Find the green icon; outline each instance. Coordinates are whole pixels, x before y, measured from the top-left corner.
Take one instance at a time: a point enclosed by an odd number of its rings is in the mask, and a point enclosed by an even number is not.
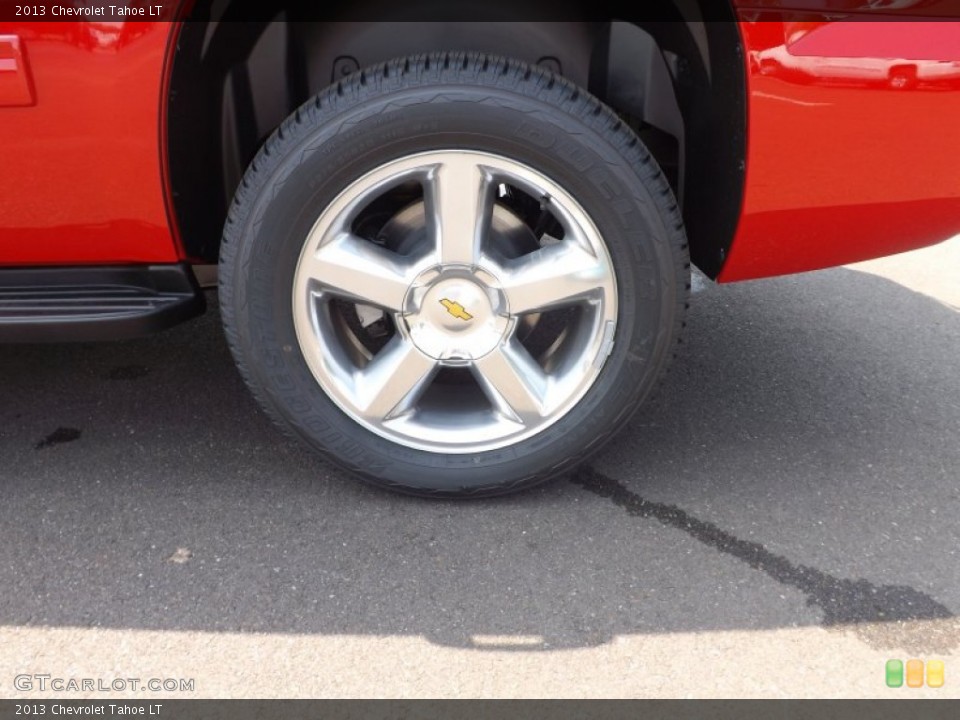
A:
[[[902,660],[892,659],[887,661],[886,666],[886,685],[891,688],[898,688],[902,686],[904,681],[904,666]]]

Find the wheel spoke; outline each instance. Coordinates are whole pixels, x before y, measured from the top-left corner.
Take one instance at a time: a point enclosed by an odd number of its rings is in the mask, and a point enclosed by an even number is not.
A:
[[[412,279],[412,269],[396,255],[370,242],[349,233],[341,233],[320,247],[311,258],[304,258],[304,270],[325,290],[339,296],[377,306],[397,312],[402,309],[404,297]]]
[[[402,414],[412,408],[433,379],[437,365],[436,361],[423,355],[410,342],[396,335],[373,359],[364,369],[355,375],[355,399],[358,407],[369,420],[382,421]]]
[[[446,264],[474,265],[478,260],[482,243],[490,224],[493,207],[493,184],[487,172],[473,161],[452,155],[442,163],[432,169],[428,176],[425,189],[428,212],[434,232],[439,262]]]
[[[548,377],[523,346],[515,339],[473,363],[473,368],[476,378],[497,410],[507,418],[523,424],[533,424],[541,420],[547,413],[546,404],[548,384]]]
[[[590,295],[603,285],[607,271],[596,257],[568,240],[555,245],[551,245],[519,258],[502,267],[498,273],[503,287],[507,295],[511,313],[520,314],[547,309],[574,302]]]

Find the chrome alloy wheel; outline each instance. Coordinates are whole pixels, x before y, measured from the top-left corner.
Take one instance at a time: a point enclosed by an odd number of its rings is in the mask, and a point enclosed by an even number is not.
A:
[[[413,155],[384,164],[351,184],[323,211],[306,238],[295,272],[292,301],[295,328],[301,351],[316,381],[344,413],[367,429],[402,446],[438,453],[473,453],[506,447],[537,434],[572,410],[596,380],[612,347],[617,318],[617,287],[610,256],[594,224],[574,198],[538,171],[505,157],[475,151],[453,150]]]

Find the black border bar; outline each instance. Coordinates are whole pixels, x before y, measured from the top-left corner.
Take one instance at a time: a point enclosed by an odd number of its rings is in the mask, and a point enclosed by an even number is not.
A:
[[[619,19],[640,22],[689,20],[729,21],[733,5],[743,18],[819,14],[826,14],[833,20],[943,20],[960,19],[960,0],[900,0],[894,4],[866,0],[701,0],[699,6],[691,3],[699,17],[682,17],[666,11],[668,4],[636,0],[626,3],[615,0],[419,0],[415,3],[400,3],[395,0],[324,0],[315,2],[306,1],[294,4],[297,21],[579,21]],[[0,22],[52,22],[75,21],[100,22],[166,22],[184,20],[210,21],[263,22],[275,19],[279,6],[270,0],[235,0],[230,3],[229,17],[212,17],[210,10],[221,5],[203,0],[21,0],[0,0]]]

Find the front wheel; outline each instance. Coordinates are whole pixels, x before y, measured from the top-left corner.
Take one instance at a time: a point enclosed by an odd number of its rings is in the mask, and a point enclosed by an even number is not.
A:
[[[511,61],[478,55],[446,53],[395,61],[364,71],[328,89],[285,121],[251,164],[231,208],[221,252],[221,305],[229,344],[253,392],[275,421],[341,466],[375,484],[414,494],[488,496],[525,488],[569,469],[610,438],[651,390],[674,352],[685,306],[689,267],[681,221],[668,183],[635,134],[598,100],[554,75]]]

